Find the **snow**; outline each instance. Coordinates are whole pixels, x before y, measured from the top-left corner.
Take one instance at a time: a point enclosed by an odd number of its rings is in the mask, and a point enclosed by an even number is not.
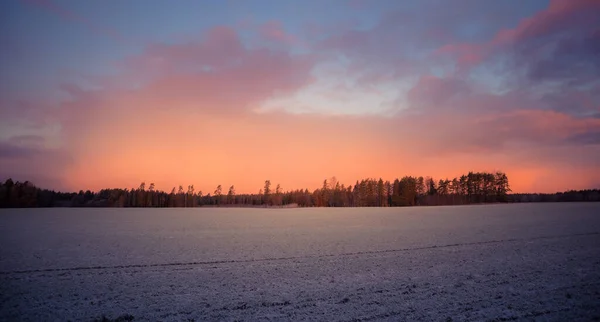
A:
[[[592,320],[600,318],[600,203],[550,203],[414,208],[211,209],[9,209],[0,211],[0,321],[90,321],[103,315],[114,318],[124,314],[134,315],[135,321],[240,320],[316,320],[323,321],[380,320],[469,321],[492,320]]]

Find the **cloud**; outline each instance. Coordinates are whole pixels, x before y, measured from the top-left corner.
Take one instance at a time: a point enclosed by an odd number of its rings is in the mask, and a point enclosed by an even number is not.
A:
[[[511,24],[524,14],[513,9],[521,3],[509,1],[486,2],[469,0],[453,1],[450,6],[446,1],[432,1],[406,2],[390,2],[380,20],[369,28],[356,24],[337,29],[319,29],[319,33],[313,37],[319,51],[343,56],[353,61],[358,66],[366,66],[370,69],[384,73],[394,73],[400,76],[410,73],[430,73],[432,68],[448,68],[436,59],[430,59],[437,53],[456,53],[457,60],[475,63],[481,62],[484,58],[484,45],[469,42],[474,39],[478,41],[486,41],[502,27]],[[352,1],[349,6],[355,6]]]
[[[115,182],[124,185],[141,180],[159,179],[163,176],[158,174],[153,178],[140,174],[149,171],[148,164],[160,165],[165,172],[180,159],[189,168],[188,160],[198,163],[196,167],[178,172],[195,177],[198,172],[213,177],[212,173],[223,173],[214,169],[215,163],[223,163],[226,154],[245,150],[250,146],[267,144],[272,138],[257,127],[250,127],[251,133],[240,133],[248,122],[258,122],[264,117],[253,113],[253,109],[269,98],[292,93],[313,81],[310,73],[315,60],[309,55],[294,55],[284,51],[265,48],[249,48],[243,45],[236,32],[226,26],[210,29],[198,42],[171,45],[151,44],[142,54],[128,58],[120,64],[121,70],[117,82],[127,79],[138,84],[135,88],[112,86],[110,78],[102,89],[85,89],[72,84],[62,87],[72,98],[61,104],[59,116],[64,143],[74,154],[74,164],[67,169],[73,186],[83,184],[90,167],[102,168],[111,173],[128,173]],[[143,156],[144,160],[134,170],[129,166],[136,156]],[[221,141],[224,136],[238,142]],[[181,184],[188,179],[176,176]],[[265,125],[265,131],[272,127]],[[258,143],[250,144],[249,139]]]
[[[418,138],[424,153],[439,156],[460,153],[492,153],[509,155],[515,151],[526,146],[551,147],[558,147],[567,144],[580,144],[584,142],[574,141],[572,137],[586,136],[600,128],[600,123],[599,119],[583,118],[576,118],[569,115],[547,110],[536,110],[518,109],[513,111],[478,113],[462,113],[450,110],[434,110],[430,113],[406,116],[400,119],[398,133],[394,136],[409,135]]]
[[[568,87],[556,88],[554,91],[545,93],[541,98],[541,100],[545,105],[554,110],[575,115],[581,115],[591,117],[600,110],[600,83],[597,84],[585,89],[573,89]]]
[[[208,31],[200,41],[175,45],[155,44],[149,45],[142,54],[129,57],[119,64],[122,72],[113,79],[104,80],[101,90],[85,90],[72,84],[62,87],[74,98],[61,107],[62,122],[66,127],[67,137],[73,137],[69,130],[76,127],[77,131],[85,128],[89,123],[102,122],[104,118],[110,118],[114,115],[157,115],[163,113],[187,113],[191,115],[218,115],[223,116],[248,113],[263,101],[271,97],[291,93],[312,81],[310,73],[315,60],[309,55],[293,55],[287,52],[261,48],[250,49],[243,45],[235,30],[225,27],[217,27]],[[134,88],[115,85],[122,83],[125,78],[129,84],[138,84]]]
[[[213,27],[196,40],[176,44],[152,43],[138,53],[116,63],[118,75],[96,79],[93,85],[66,83],[60,89],[70,97],[52,109],[48,121],[57,123],[63,151],[44,148],[45,142],[26,132],[3,143],[4,168],[41,177],[48,173],[60,175],[63,185],[77,190],[136,186],[143,180],[168,191],[173,185],[192,184],[206,192],[218,185],[235,185],[239,192],[256,192],[267,178],[287,188],[316,187],[321,179],[334,175],[347,184],[363,177],[381,177],[389,179],[405,174],[450,177],[469,171],[506,170],[516,191],[576,188],[600,180],[594,171],[600,150],[597,138],[600,118],[591,116],[599,111],[597,87],[591,80],[569,87],[569,78],[595,73],[592,67],[567,74],[568,56],[587,57],[595,52],[596,46],[583,40],[595,37],[594,33],[584,32],[582,37],[568,36],[583,26],[571,21],[581,10],[594,8],[587,3],[560,5],[553,2],[549,8],[507,28],[511,20],[507,4],[496,4],[479,19],[490,19],[491,31],[462,25],[483,6],[479,1],[464,0],[440,12],[438,1],[400,5],[424,9],[423,16],[411,15],[409,10],[394,10],[368,28],[350,24],[318,26],[323,33],[307,37],[306,47],[313,54],[297,54],[287,45],[295,42],[282,23],[273,20],[256,29],[260,40],[242,38],[236,30],[227,26]],[[523,57],[524,72],[517,72],[516,65],[496,65],[503,58]],[[539,42],[553,44],[542,57],[535,49]],[[560,80],[556,87],[537,86],[550,80]],[[548,72],[543,62],[549,61],[559,68]],[[39,110],[34,107],[22,117],[33,118]],[[500,80],[492,70],[505,68]],[[464,41],[472,30],[475,41]],[[503,88],[494,83],[517,83]],[[47,166],[46,155],[55,155]],[[457,72],[456,65],[466,68]],[[536,86],[520,86],[529,82]]]
[[[416,105],[433,107],[438,106],[441,104],[450,105],[449,101],[461,95],[470,94],[470,90],[468,84],[464,81],[460,79],[446,78],[442,78],[434,76],[430,76],[426,75],[421,77],[412,89],[407,92],[407,97],[410,102]]]
[[[10,137],[8,141],[12,144],[24,146],[34,147],[38,147],[43,145],[45,141],[45,138],[39,135],[20,135],[16,136]]]
[[[259,27],[259,34],[266,40],[287,45],[305,45],[295,36],[291,34],[286,32],[284,26],[280,21],[276,21],[272,20],[267,22],[263,24]]]
[[[580,133],[573,135],[569,137],[569,141],[579,144],[592,145],[600,145],[600,130],[594,130],[588,132]]]
[[[204,33],[202,39],[199,41],[173,45],[157,43],[148,45],[142,54],[128,57],[122,67],[128,68],[130,72],[151,72],[156,73],[161,76],[167,73],[180,73],[188,71],[195,72],[200,72],[205,71],[204,67],[217,68],[225,68],[235,64],[237,59],[241,58],[246,52],[238,34],[231,28],[224,26],[219,26],[212,28]],[[143,76],[152,76],[152,74]]]
[[[41,187],[48,187],[58,189],[66,189],[65,183],[65,174],[64,169],[70,165],[71,157],[65,149],[47,148],[43,146],[44,139],[38,136],[30,135],[19,136],[13,137],[5,141],[0,141],[0,180],[4,181],[9,178],[22,181],[30,181]]]
[[[498,30],[492,39],[481,42],[458,42],[445,44],[436,50],[437,55],[449,55],[455,58],[458,65],[461,69],[472,68],[489,60],[502,58],[508,61],[514,70],[524,70],[528,80],[536,83],[548,80],[572,80],[579,77],[585,77],[585,81],[596,80],[599,71],[596,57],[598,53],[597,42],[600,25],[597,18],[600,13],[600,2],[592,0],[552,0],[548,7],[532,16],[521,20],[516,27]]]
[[[0,159],[11,159],[27,157],[33,157],[37,155],[39,151],[36,149],[31,148],[12,144],[4,142],[0,142]]]
[[[600,75],[600,64],[597,59],[600,55],[600,23],[597,30],[593,31],[582,31],[575,33],[570,37],[565,37],[555,42],[552,49],[548,49],[546,53],[533,56],[524,51],[532,50],[533,45],[528,48],[522,50],[525,52],[520,55],[528,64],[527,69],[527,76],[531,82],[540,82],[563,81],[570,86],[584,85],[587,83],[594,83],[599,84],[598,79],[598,75]],[[596,13],[600,15],[600,8]],[[542,51],[538,46],[537,50]]]

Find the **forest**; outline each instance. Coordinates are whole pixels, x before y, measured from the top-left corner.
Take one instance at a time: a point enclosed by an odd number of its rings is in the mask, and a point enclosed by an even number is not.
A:
[[[211,194],[195,190],[194,185],[175,187],[169,192],[157,190],[154,184],[141,183],[138,188],[124,189],[104,189],[97,192],[83,191],[67,193],[38,188],[30,182],[14,182],[11,178],[0,184],[0,207],[5,208],[36,207],[270,207],[388,207],[458,205],[492,203],[531,202],[600,201],[600,190],[571,191],[553,194],[511,194],[508,178],[505,173],[470,172],[457,178],[435,180],[430,177],[418,177],[406,176],[390,181],[379,179],[364,179],[347,186],[341,183],[334,177],[324,180],[321,187],[312,191],[301,189],[284,191],[278,183],[274,187],[270,180],[266,180],[257,194],[237,194],[234,185],[225,190],[219,184]]]

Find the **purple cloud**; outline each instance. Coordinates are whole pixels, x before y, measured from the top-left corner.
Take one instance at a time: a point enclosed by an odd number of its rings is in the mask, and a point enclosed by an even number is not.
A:
[[[38,156],[40,151],[38,149],[24,146],[17,145],[6,142],[0,142],[0,159],[5,159],[28,158]]]

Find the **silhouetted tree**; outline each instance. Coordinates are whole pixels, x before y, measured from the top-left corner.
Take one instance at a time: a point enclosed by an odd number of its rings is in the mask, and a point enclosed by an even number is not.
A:
[[[222,186],[220,185],[218,185],[214,192],[215,204],[219,205],[222,204]]]
[[[233,185],[229,188],[227,196],[227,203],[230,204],[234,204],[235,202],[235,189]]]
[[[270,205],[271,201],[271,192],[270,188],[271,184],[270,180],[266,180],[264,184],[264,192],[263,203],[267,205]]]
[[[61,206],[84,207],[194,207],[204,205],[245,205],[249,206],[270,205],[282,206],[295,205],[302,207],[344,207],[349,206],[360,207],[383,206],[444,205],[499,202],[558,202],[581,201],[600,201],[600,190],[592,190],[570,191],[553,194],[511,194],[508,178],[505,173],[470,172],[459,177],[435,181],[431,178],[405,176],[392,182],[381,179],[363,179],[347,187],[334,177],[323,181],[322,187],[311,192],[307,189],[284,191],[278,183],[273,195],[270,188],[270,180],[265,180],[265,190],[260,190],[258,194],[236,194],[233,184],[229,189],[226,200],[222,197],[221,185],[216,188],[214,196],[195,192],[194,185],[189,185],[186,193],[181,185],[167,193],[156,189],[155,184],[151,182],[147,190],[143,181],[138,188],[126,189],[103,189],[97,192],[83,191],[76,193],[65,193],[39,189],[29,182],[14,182],[11,178],[0,184],[0,207],[54,207]]]

